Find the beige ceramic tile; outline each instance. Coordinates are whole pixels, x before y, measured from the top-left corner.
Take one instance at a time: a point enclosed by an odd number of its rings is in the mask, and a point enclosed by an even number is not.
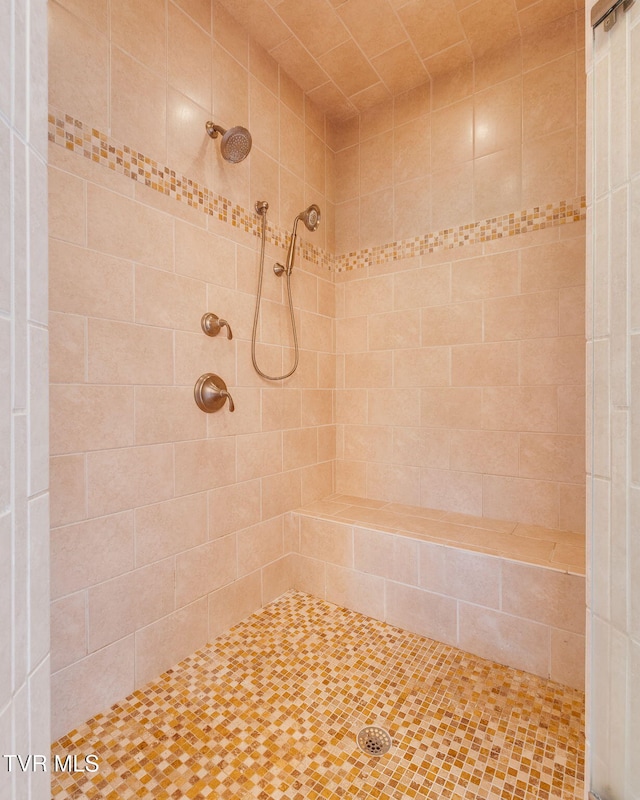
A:
[[[141,262],[153,266],[165,269],[173,269],[173,221],[164,214],[97,186],[89,185],[87,192],[88,243],[91,248],[112,255]]]
[[[177,554],[175,561],[175,602],[177,607],[182,607],[222,586],[229,584],[237,577],[237,544],[235,535],[229,535]]]
[[[170,612],[174,607],[175,568],[173,559],[167,559],[133,571],[90,588],[88,594],[88,652],[94,652],[148,624]]]
[[[136,566],[140,566],[175,554],[203,543],[208,539],[207,522],[207,494],[200,493],[138,508],[134,511],[135,527],[135,550]]]
[[[87,655],[86,630],[85,623],[86,613],[84,592],[78,592],[51,603],[51,672],[56,672],[77,661]]]
[[[261,587],[260,572],[256,571],[228,585],[218,589],[209,595],[209,640],[215,638],[243,620],[250,614],[256,611],[261,606]]]
[[[86,518],[87,513],[85,454],[55,457],[50,459],[50,514],[52,527],[73,523]]]
[[[302,497],[301,472],[296,469],[291,471],[263,477],[261,481],[262,489],[262,518],[266,520],[275,517],[300,506]]]
[[[553,483],[514,477],[483,476],[483,510],[488,516],[511,520],[516,519],[520,521],[553,528],[558,526],[558,494],[557,485]]]
[[[210,109],[212,105],[211,39],[175,6],[170,4],[168,18],[168,79],[170,84],[193,100],[205,109]]]
[[[386,595],[385,601],[386,611],[386,621],[402,628],[439,641],[452,644],[457,640],[456,601],[451,598],[420,589],[393,582],[388,580],[385,585]]]
[[[519,256],[518,251],[514,251],[491,256],[462,260],[451,265],[451,289],[453,301],[462,301],[486,298],[495,298],[500,296],[517,294],[518,288]]]
[[[131,693],[135,687],[134,664],[134,643],[132,635],[98,651],[52,675],[52,737],[56,738],[66,733],[85,720],[98,709],[106,710],[109,706]],[[87,690],[81,693],[77,691],[78,685],[86,686]]]
[[[475,345],[471,344],[452,347],[452,384],[458,386],[485,386],[518,385],[518,342],[500,342]]]
[[[152,70],[162,76],[166,75],[166,32],[164,4],[158,0],[146,0],[132,5],[124,0],[114,0],[110,8],[111,37],[113,43]]]
[[[283,517],[277,517],[246,529],[237,534],[237,553],[238,576],[242,576],[254,571],[279,558],[283,555]]]
[[[165,162],[167,154],[166,131],[166,81],[116,47],[112,47],[111,58],[110,89],[111,129],[114,138],[161,162]]]
[[[92,452],[87,455],[87,486],[88,508],[90,516],[98,516],[168,499],[173,495],[173,454],[171,445],[157,445],[145,447],[138,447]]]
[[[548,660],[550,633],[548,626],[466,603],[459,603],[459,646],[470,651],[513,664],[518,664],[518,668],[548,678],[549,665]]]
[[[547,434],[520,434],[520,476],[565,482],[582,483],[585,479],[584,448],[584,437],[578,436]]]
[[[376,575],[406,584],[418,585],[418,543],[409,539],[362,528],[354,527],[354,566],[356,570],[367,573]]]
[[[52,312],[49,316],[49,378],[52,383],[83,383],[85,378],[85,321],[82,317]]]
[[[337,565],[348,567],[353,566],[353,531],[350,525],[326,520],[317,520],[313,518],[302,516],[300,523],[300,553],[304,556],[324,560]]]
[[[54,599],[86,588],[131,570],[134,565],[134,544],[133,517],[131,513],[125,512],[52,530],[51,551],[52,574],[51,581],[51,592]]]
[[[136,684],[141,685],[179,661],[187,655],[205,644],[208,637],[208,603],[205,597],[137,631],[135,638],[136,652],[135,656]]]
[[[72,115],[79,120],[87,121],[104,131],[108,130],[109,40],[94,28],[55,3],[49,9],[49,100],[54,107]]]
[[[85,182],[78,177],[50,166],[49,170],[48,191],[49,212],[48,216],[49,236],[53,239],[59,239],[81,245],[85,244],[86,234],[86,215]],[[55,289],[55,282],[51,287]]]
[[[88,378],[91,383],[125,384],[171,384],[173,380],[173,356],[172,333],[168,330],[106,320],[90,319],[88,323]]]
[[[50,416],[51,426],[50,449],[52,455],[131,446],[134,442],[133,415],[134,391],[132,387],[75,385],[56,384],[50,387]]]
[[[234,483],[236,479],[236,465],[235,444],[232,439],[227,437],[218,439],[204,439],[193,441],[178,442],[174,445],[175,459],[175,495],[185,495]]]

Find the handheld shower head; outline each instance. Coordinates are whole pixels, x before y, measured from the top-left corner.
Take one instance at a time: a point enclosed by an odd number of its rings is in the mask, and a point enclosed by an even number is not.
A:
[[[289,277],[293,268],[294,254],[297,237],[297,231],[298,223],[301,219],[309,231],[312,232],[316,231],[319,225],[321,217],[320,209],[317,205],[313,204],[306,209],[298,214],[295,218],[285,266],[277,265],[274,269],[286,272]]]
[[[250,132],[245,128],[241,126],[236,126],[226,130],[210,121],[206,122],[206,128],[208,135],[212,138],[217,138],[220,133],[222,135],[221,148],[221,154],[226,161],[233,163],[237,163],[245,159],[251,150],[252,142],[252,138]]]
[[[305,225],[310,232],[316,231],[319,225],[321,218],[321,213],[319,208],[316,204],[312,204],[305,210],[298,215],[298,219],[302,219]]]

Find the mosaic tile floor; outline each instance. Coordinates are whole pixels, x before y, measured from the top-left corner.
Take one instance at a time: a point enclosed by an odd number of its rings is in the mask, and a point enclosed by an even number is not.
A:
[[[98,715],[54,744],[54,755],[97,753],[101,762],[98,773],[54,773],[53,798],[129,798],[224,798],[228,800],[289,800],[345,798],[505,799],[582,798],[583,789],[584,694],[485,660],[292,590],[102,715]],[[388,754],[380,756],[365,755],[356,744],[357,733],[367,724],[385,727],[394,742]]]

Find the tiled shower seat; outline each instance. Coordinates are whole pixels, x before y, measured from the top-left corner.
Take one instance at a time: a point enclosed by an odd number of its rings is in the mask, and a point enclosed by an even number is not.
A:
[[[294,541],[294,587],[335,603],[492,660],[580,689],[584,688],[585,608],[585,539],[582,534],[341,495],[334,495],[291,512]]]

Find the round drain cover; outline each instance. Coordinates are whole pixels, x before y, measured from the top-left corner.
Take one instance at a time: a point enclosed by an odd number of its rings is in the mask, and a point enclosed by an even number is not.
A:
[[[384,729],[376,726],[369,726],[364,728],[358,733],[357,742],[362,751],[369,755],[380,756],[385,754],[390,750],[392,743],[391,737]]]

